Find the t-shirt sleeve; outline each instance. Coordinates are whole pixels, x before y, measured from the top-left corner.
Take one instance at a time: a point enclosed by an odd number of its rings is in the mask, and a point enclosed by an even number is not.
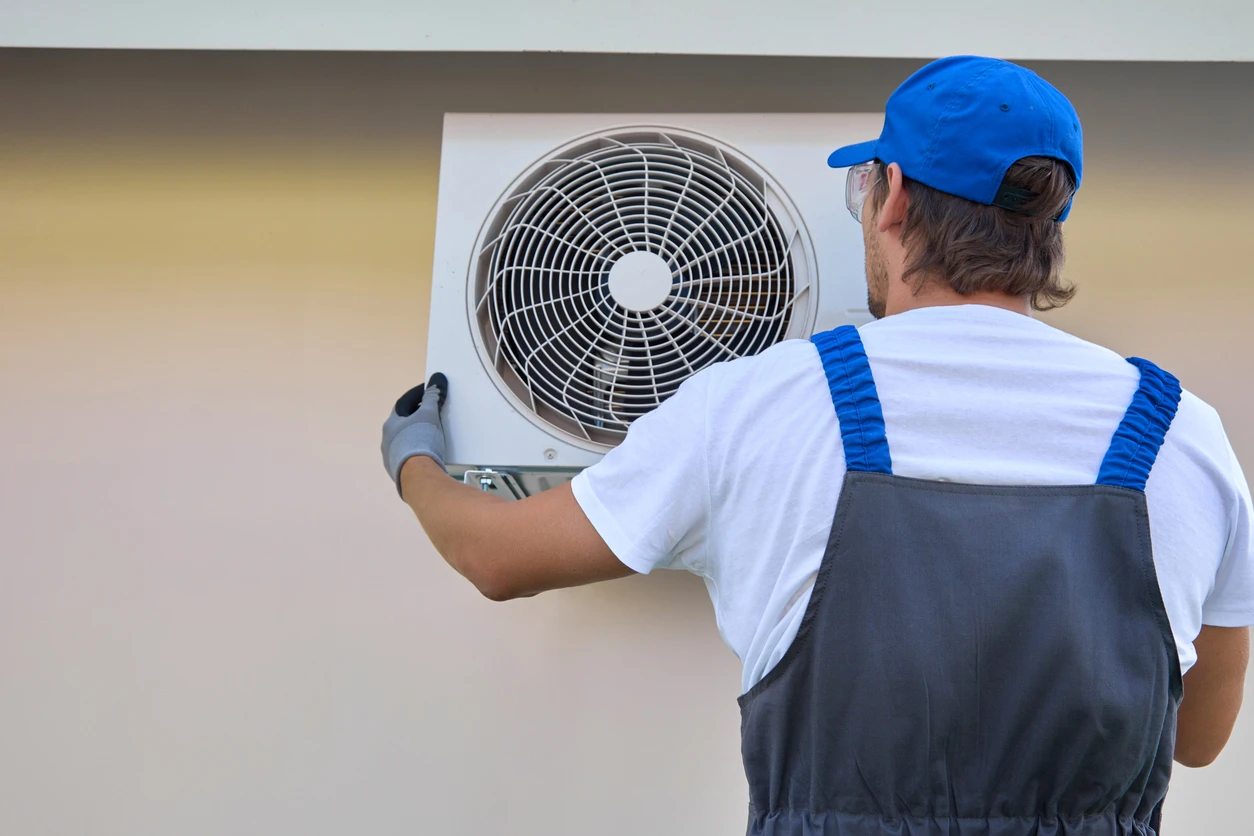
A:
[[[1235,454],[1229,445],[1231,483],[1234,487],[1234,497],[1229,515],[1229,534],[1225,553],[1217,572],[1214,585],[1203,606],[1203,624],[1222,627],[1238,627],[1254,625],[1254,509],[1252,505],[1250,489]]]
[[[612,552],[629,568],[645,574],[656,568],[683,569],[699,574],[705,573],[710,499],[707,460],[706,420],[709,379],[712,370],[708,369],[689,378],[670,399],[634,422],[622,443],[607,454],[602,461],[580,473],[572,482],[574,497]]]

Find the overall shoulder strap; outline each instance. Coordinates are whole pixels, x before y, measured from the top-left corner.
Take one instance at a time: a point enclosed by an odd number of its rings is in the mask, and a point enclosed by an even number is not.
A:
[[[1143,491],[1165,436],[1175,416],[1181,396],[1181,387],[1177,378],[1148,361],[1140,358],[1129,358],[1128,362],[1140,369],[1140,383],[1120,425],[1117,429],[1099,471],[1097,483]]]
[[[819,353],[840,425],[847,470],[892,474],[891,459],[882,411],[870,366],[857,330],[853,325],[846,325],[827,332],[816,334],[811,338]]]

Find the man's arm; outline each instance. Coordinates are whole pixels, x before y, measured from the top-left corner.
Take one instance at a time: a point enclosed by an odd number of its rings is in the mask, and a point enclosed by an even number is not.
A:
[[[629,576],[634,573],[615,557],[578,505],[569,483],[521,500],[511,502],[451,479],[433,459],[416,455],[404,462],[399,475],[402,497],[413,510],[435,547],[451,566],[474,584],[485,597],[498,601],[533,595],[543,591]]]
[[[384,425],[381,449],[385,468],[441,555],[485,596],[495,601],[528,596],[547,590],[628,576],[632,571],[615,557],[575,500],[570,484],[512,503],[450,479],[444,469],[445,443],[441,412],[449,390],[449,380],[437,372],[428,383],[414,387],[399,398]]]
[[[1198,660],[1183,678],[1183,700],[1179,710],[1175,760],[1186,767],[1203,767],[1213,762],[1228,741],[1242,703],[1244,684],[1249,655],[1249,627],[1229,628],[1204,625],[1194,643]]]

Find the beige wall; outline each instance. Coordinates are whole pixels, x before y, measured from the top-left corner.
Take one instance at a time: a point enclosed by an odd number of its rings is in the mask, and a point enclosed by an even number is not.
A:
[[[437,557],[386,480],[377,457],[378,428],[392,397],[422,375],[441,115],[444,110],[876,110],[910,62],[570,56],[47,53],[0,51],[0,662],[0,834],[725,833],[742,830],[746,795],[738,761],[737,661],[719,642],[703,587],[693,578],[664,574],[498,606],[480,600]],[[1073,98],[1085,121],[1090,159],[1085,188],[1067,229],[1080,298],[1052,320],[1122,351],[1153,357],[1222,411],[1240,456],[1254,469],[1254,279],[1247,255],[1254,212],[1254,65],[1040,65]],[[1179,773],[1166,824],[1172,836],[1211,834],[1237,819],[1254,761],[1254,723],[1246,717],[1217,766]]]

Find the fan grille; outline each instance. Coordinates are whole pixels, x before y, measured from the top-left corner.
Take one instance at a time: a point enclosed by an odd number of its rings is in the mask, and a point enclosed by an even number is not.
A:
[[[635,128],[583,139],[550,155],[524,175],[488,218],[469,299],[485,364],[533,415],[567,439],[602,447],[619,443],[633,421],[660,405],[692,374],[714,363],[755,354],[788,337],[808,288],[809,244],[795,211],[757,168],[732,149],[706,137],[680,131]],[[615,298],[610,288],[610,269],[621,257],[634,252],[654,253],[671,276],[664,300],[647,310]]]

